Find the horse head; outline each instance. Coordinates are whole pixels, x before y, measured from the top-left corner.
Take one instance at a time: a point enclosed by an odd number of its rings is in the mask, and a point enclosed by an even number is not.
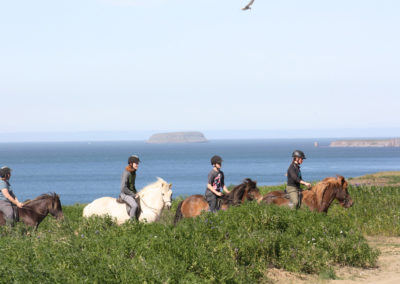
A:
[[[159,180],[161,180],[161,193],[165,208],[170,209],[172,204],[172,189],[171,191],[172,185],[159,178]]]
[[[51,202],[50,202],[48,207],[49,213],[57,219],[64,219],[64,215],[62,211],[62,208],[60,200],[59,195],[55,193],[53,193],[49,195]]]
[[[234,187],[228,195],[226,199],[226,202],[235,205],[243,203],[246,200],[257,200],[262,197],[256,185],[256,182],[251,180],[250,178],[246,178],[242,183]]]
[[[254,200],[261,200],[262,196],[258,187],[256,181],[251,180],[250,178],[246,178],[244,182],[246,183],[246,189],[243,198],[251,201]]]
[[[354,204],[348,192],[348,184],[343,176],[337,175],[337,177],[330,177],[326,178],[311,189],[315,192],[321,208],[325,206],[327,210],[331,202],[335,199],[345,208],[349,208]]]
[[[353,201],[348,192],[348,183],[343,176],[337,175],[337,184],[338,182],[336,198],[341,205],[345,208],[348,208],[352,206],[353,205]]]

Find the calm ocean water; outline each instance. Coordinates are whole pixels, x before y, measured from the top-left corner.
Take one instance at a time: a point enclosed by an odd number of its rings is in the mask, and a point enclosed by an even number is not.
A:
[[[54,192],[59,194],[63,204],[86,203],[103,196],[118,196],[121,175],[130,154],[138,154],[142,160],[137,175],[137,189],[154,181],[158,176],[173,184],[174,197],[181,195],[204,194],[208,172],[212,169],[208,159],[215,154],[221,155],[224,160],[222,169],[225,174],[226,185],[240,183],[244,178],[249,177],[257,181],[259,185],[283,184],[286,180],[285,173],[291,161],[291,154],[294,149],[302,149],[307,157],[302,167],[303,178],[308,181],[317,181],[329,176],[340,174],[348,178],[381,171],[400,170],[400,148],[329,148],[329,143],[332,139],[312,139],[276,140],[223,140],[197,144],[168,144],[160,145],[148,144],[143,141],[125,142],[102,142],[4,143],[0,143],[0,164],[10,166],[13,170],[11,182],[15,193],[20,200],[31,199],[43,193]],[[314,141],[318,141],[321,147],[314,147]]]

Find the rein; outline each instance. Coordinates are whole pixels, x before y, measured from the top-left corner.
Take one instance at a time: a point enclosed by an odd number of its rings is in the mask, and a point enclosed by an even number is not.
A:
[[[223,196],[219,196],[218,198],[223,200],[230,201],[234,201],[234,199],[232,198],[230,198],[226,195],[221,195]]]
[[[144,205],[153,211],[153,212],[156,216],[160,216],[161,213],[156,213],[160,210],[159,209],[149,206],[144,200],[144,199],[140,197],[139,202],[143,202]],[[163,199],[163,203],[165,204],[166,203]]]
[[[140,201],[143,202],[144,205],[150,209],[156,211],[158,211],[158,209],[150,206],[141,198]],[[157,212],[156,214],[158,215]]]

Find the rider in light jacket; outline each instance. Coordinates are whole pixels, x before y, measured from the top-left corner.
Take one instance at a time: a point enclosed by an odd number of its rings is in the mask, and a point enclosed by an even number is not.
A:
[[[11,169],[5,166],[0,169],[0,209],[3,213],[7,224],[11,226],[14,224],[14,214],[13,207],[16,206],[22,209],[23,204],[17,199],[12,190],[9,180],[11,176]]]

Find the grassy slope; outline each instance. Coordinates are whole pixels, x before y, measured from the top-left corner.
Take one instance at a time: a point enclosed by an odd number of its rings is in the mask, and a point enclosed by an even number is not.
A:
[[[352,185],[359,186],[359,185],[380,186],[400,186],[400,171],[387,171],[385,172],[380,172],[372,174],[365,175],[360,177],[350,178],[349,181]]]
[[[337,264],[367,267],[375,264],[379,252],[369,247],[363,234],[400,236],[400,189],[396,187],[378,187],[364,186],[349,188],[356,205],[346,210],[335,204],[326,215],[310,212],[306,210],[292,211],[288,209],[250,203],[216,214],[207,213],[199,218],[183,220],[177,227],[171,226],[174,210],[166,213],[158,224],[130,223],[117,227],[109,218],[98,218],[87,220],[81,217],[83,205],[65,206],[63,211],[67,217],[65,222],[59,223],[48,217],[35,233],[20,224],[12,230],[0,227],[0,282],[40,282],[73,283],[86,281],[91,282],[148,282],[161,283],[255,282],[263,278],[268,266],[309,273],[318,273],[329,270],[332,264]],[[283,186],[261,188],[265,192],[283,188]]]

